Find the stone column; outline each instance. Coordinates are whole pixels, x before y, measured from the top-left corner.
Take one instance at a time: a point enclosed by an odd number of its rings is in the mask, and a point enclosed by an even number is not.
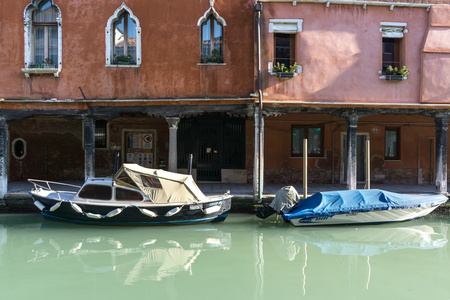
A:
[[[167,117],[166,120],[168,122],[169,126],[169,151],[168,166],[168,170],[171,172],[177,172],[177,135],[178,125],[180,121],[180,118],[176,117]]]
[[[347,117],[347,190],[355,190],[357,187],[357,160],[356,153],[357,147],[356,149],[357,137],[357,124],[358,116],[352,115]]]
[[[86,117],[83,119],[84,133],[84,139],[85,161],[85,180],[90,177],[95,177],[95,123],[92,117]]]
[[[447,195],[447,136],[449,115],[437,115],[435,118],[436,142],[436,169],[435,182],[436,192],[441,193]]]
[[[5,118],[1,117],[0,120],[0,199],[4,199],[7,192],[8,184],[8,146],[8,124]]]

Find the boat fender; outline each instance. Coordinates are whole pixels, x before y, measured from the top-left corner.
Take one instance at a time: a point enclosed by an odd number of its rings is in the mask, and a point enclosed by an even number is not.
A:
[[[222,206],[216,205],[214,206],[209,207],[205,209],[204,208],[204,213],[207,214],[215,213],[216,212],[220,211],[221,207]]]
[[[59,202],[53,205],[53,206],[48,210],[52,212],[58,209],[61,205],[62,201],[60,202]]]
[[[168,211],[165,215],[167,217],[168,217],[172,216],[176,214],[180,211],[182,207],[176,207]]]
[[[34,200],[34,205],[42,211],[46,208],[42,203],[36,200],[35,202]]]
[[[123,211],[123,208],[118,208],[116,209],[111,211],[105,216],[108,217],[113,217],[119,214]]]
[[[70,203],[73,209],[74,210],[79,213],[81,213],[79,214],[83,213],[82,209],[76,204],[74,203]]]
[[[89,213],[85,213],[86,216],[90,218],[96,219],[100,219],[104,217],[103,216],[99,214],[95,214],[91,213],[87,212]]]
[[[158,215],[152,211],[146,209],[142,209],[140,208],[141,213],[150,217],[157,217]]]

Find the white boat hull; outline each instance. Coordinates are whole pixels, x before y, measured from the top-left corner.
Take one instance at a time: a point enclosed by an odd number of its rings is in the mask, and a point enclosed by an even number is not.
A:
[[[289,220],[292,225],[298,227],[304,226],[327,225],[365,224],[385,223],[406,221],[420,218],[430,213],[440,205],[434,205],[436,206],[418,207],[413,207],[405,209],[381,210],[375,211],[329,215],[315,216],[308,218],[293,218]]]

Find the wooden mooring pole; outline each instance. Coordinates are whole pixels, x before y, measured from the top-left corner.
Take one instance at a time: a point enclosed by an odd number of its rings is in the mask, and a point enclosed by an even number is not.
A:
[[[366,172],[366,189],[370,189],[370,140],[366,140],[365,150],[365,154]]]
[[[307,198],[307,170],[308,148],[308,144],[307,139],[303,139],[303,197],[304,199]]]

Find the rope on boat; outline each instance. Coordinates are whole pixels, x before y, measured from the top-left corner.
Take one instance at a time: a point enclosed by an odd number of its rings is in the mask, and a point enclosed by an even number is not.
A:
[[[125,206],[121,208],[117,208],[111,211],[105,215],[91,213],[89,212],[84,212],[82,208],[78,205],[68,200],[63,200],[59,202],[58,202],[49,208],[46,208],[42,203],[35,199],[34,204],[34,205],[38,207],[41,211],[48,211],[52,212],[57,210],[61,205],[63,202],[67,202],[71,205],[72,209],[78,213],[83,215],[89,218],[95,219],[99,219],[110,218],[118,215],[128,206]]]
[[[63,202],[68,202],[71,206],[74,211],[85,216],[89,218],[96,219],[112,218],[120,214],[124,210],[128,207],[134,207],[138,208],[141,213],[149,217],[159,217],[156,213],[150,210],[138,207],[134,205],[132,206],[125,206],[121,208],[117,208],[104,215],[100,214],[96,214],[88,212],[84,212],[82,208],[78,205],[68,200],[63,200],[59,202],[48,208],[43,204],[36,199],[33,204],[42,211],[48,211],[52,212],[56,211],[60,207]],[[182,206],[176,207],[168,211],[164,216],[169,217],[174,215],[180,212],[184,205]]]

